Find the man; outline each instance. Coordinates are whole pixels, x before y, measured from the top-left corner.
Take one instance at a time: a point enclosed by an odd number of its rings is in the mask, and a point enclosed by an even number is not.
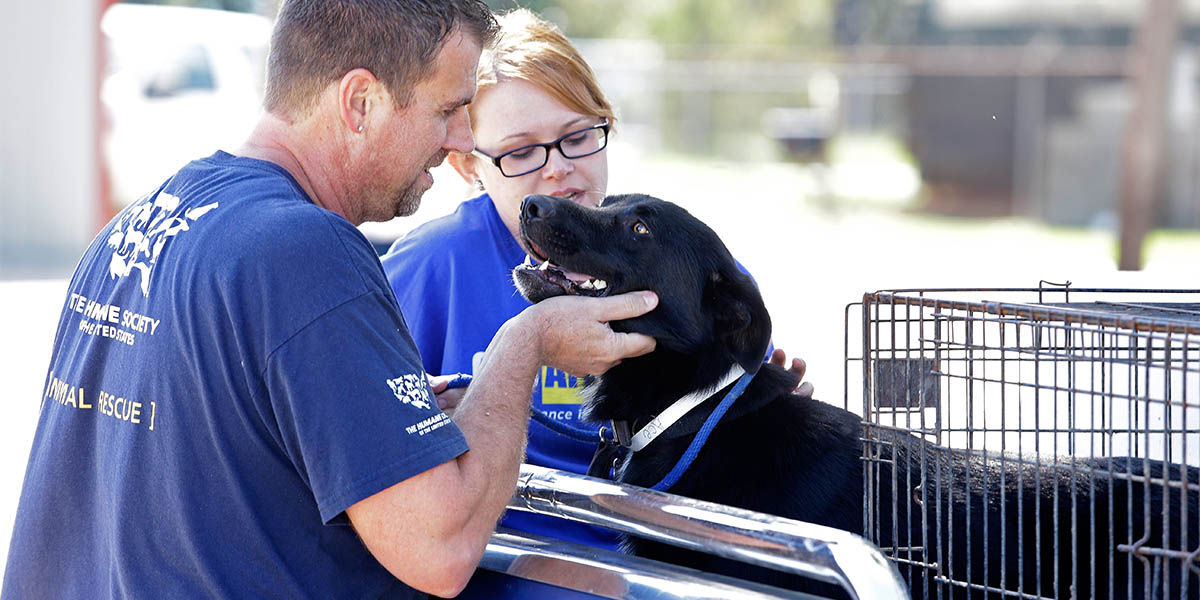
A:
[[[649,293],[601,299],[565,298],[539,304],[508,322],[495,337],[452,421],[439,410],[375,252],[354,225],[413,213],[432,180],[428,171],[450,151],[469,152],[473,146],[465,109],[475,90],[475,64],[496,25],[478,0],[290,0],[282,6],[273,36],[264,117],[237,156],[221,152],[192,163],[114,219],[88,248],[72,279],[58,330],[5,573],[4,598],[155,597],[411,597],[423,592],[452,596],[465,585],[512,490],[523,451],[532,381],[541,363],[579,374],[603,372],[621,359],[651,351],[652,338],[614,333],[605,323],[646,313],[657,300]]]

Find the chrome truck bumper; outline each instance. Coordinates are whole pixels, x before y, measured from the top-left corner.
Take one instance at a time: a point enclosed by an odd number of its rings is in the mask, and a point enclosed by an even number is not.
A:
[[[874,545],[859,536],[840,530],[531,465],[523,465],[515,494],[508,508],[546,514],[598,525],[653,540],[800,575],[838,585],[854,599],[908,599],[906,587],[895,568]],[[811,597],[758,584],[569,543],[504,530],[493,536],[480,567],[607,598],[629,599]]]

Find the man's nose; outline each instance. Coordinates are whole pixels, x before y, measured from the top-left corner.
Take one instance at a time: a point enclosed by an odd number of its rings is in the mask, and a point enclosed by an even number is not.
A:
[[[470,125],[469,113],[465,107],[460,107],[452,118],[447,131],[447,138],[444,146],[446,150],[462,153],[471,153],[474,149],[474,140]]]

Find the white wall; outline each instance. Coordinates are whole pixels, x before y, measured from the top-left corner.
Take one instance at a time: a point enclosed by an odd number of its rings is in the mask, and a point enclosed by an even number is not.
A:
[[[69,275],[77,259],[97,229],[99,207],[96,168],[96,77],[99,0],[40,0],[36,2],[4,1],[0,26],[0,244],[0,279],[62,277]]]

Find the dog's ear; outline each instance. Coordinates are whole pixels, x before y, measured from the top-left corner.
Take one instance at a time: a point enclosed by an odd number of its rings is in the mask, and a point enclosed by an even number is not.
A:
[[[733,356],[735,361],[748,373],[755,373],[765,360],[767,349],[770,345],[771,327],[770,318],[760,293],[750,277],[742,272],[723,273],[718,271],[709,276],[704,295],[706,308],[713,316],[715,333],[719,343],[723,344]]]

